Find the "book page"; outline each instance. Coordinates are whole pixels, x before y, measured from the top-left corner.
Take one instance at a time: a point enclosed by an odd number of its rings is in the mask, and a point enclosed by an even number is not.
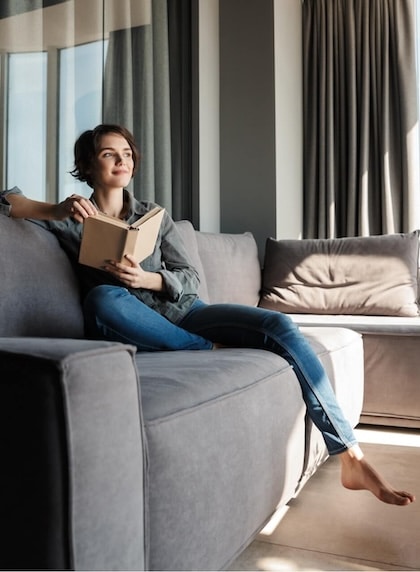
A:
[[[136,228],[143,224],[152,217],[156,215],[163,210],[165,210],[161,207],[155,207],[147,213],[141,217],[141,218],[131,225],[132,228]],[[161,218],[160,216],[160,222],[161,220],[162,216]]]
[[[124,250],[124,255],[127,253],[133,255],[138,262],[140,262],[152,254],[154,250],[156,241],[159,231],[164,213],[164,209],[159,208],[157,212],[149,211],[153,214],[145,219],[145,217],[141,218],[142,224],[137,226],[132,226],[128,232],[126,247]]]
[[[107,260],[121,260],[123,253],[128,230],[128,226],[122,227],[96,217],[89,217],[84,221],[83,236],[79,256],[79,263],[98,268],[102,268]]]
[[[153,252],[165,210],[160,207],[156,207],[130,226],[123,221],[100,213],[84,220],[83,233],[79,257],[79,263],[97,268],[101,268],[105,265],[107,260],[115,260],[122,263],[126,254],[132,255],[139,263]]]

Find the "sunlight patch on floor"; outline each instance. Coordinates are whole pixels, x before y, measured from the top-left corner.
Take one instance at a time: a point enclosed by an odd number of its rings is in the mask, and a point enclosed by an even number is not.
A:
[[[420,447],[420,431],[416,430],[402,430],[386,428],[373,428],[362,427],[354,429],[357,438],[360,443],[369,443],[376,444],[393,445],[411,447]]]
[[[266,536],[271,536],[274,531],[275,531],[282,520],[290,508],[287,504],[276,511],[273,515],[270,520],[266,525],[261,531],[260,534]]]
[[[326,570],[355,571],[365,572],[372,571],[383,570],[383,567],[377,567],[376,563],[369,563],[355,560],[347,561],[339,556],[311,553],[305,554],[304,550],[302,554],[286,554],[282,557],[278,556],[261,557],[256,560],[257,565],[256,569],[260,571],[271,572],[325,572]]]
[[[267,571],[292,572],[301,570],[301,568],[293,563],[290,558],[268,557],[264,557],[258,560],[258,569],[260,570]],[[308,572],[315,572],[315,569],[307,569]]]

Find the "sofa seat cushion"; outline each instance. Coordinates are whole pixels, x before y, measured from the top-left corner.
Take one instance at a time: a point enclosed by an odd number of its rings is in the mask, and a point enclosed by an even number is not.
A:
[[[142,404],[148,447],[148,486],[150,538],[149,567],[155,570],[181,570],[224,569],[228,568],[232,545],[245,548],[263,525],[268,515],[295,495],[297,483],[301,486],[326,458],[325,446],[319,432],[306,418],[300,386],[293,370],[282,358],[268,351],[234,348],[212,351],[193,351],[137,353],[136,361],[139,372]],[[327,370],[340,402],[353,425],[357,423],[361,408],[363,384],[363,355],[360,335],[350,330],[326,328],[310,328],[305,333]]]
[[[288,314],[298,325],[307,326],[350,328],[362,334],[373,333],[395,335],[420,335],[420,317],[373,316],[351,315],[331,315],[309,314]]]
[[[363,335],[364,373],[364,395],[361,422],[412,428],[420,428],[420,386],[418,375],[420,368],[420,318],[360,316],[328,316],[295,314],[290,317],[301,326],[302,332],[312,332],[316,326],[329,327],[332,332],[337,332],[337,326],[353,329]]]
[[[268,239],[266,249],[261,306],[291,313],[348,314],[402,316],[418,316],[417,300],[418,292],[417,278],[419,241],[417,231],[412,233],[362,237],[331,239],[281,240]]]
[[[147,421],[151,422],[175,415],[181,415],[195,407],[200,407],[215,399],[221,399],[235,392],[243,391],[269,377],[290,368],[286,361],[269,352],[245,349],[223,349],[214,351],[187,351],[147,353],[137,353],[136,360],[141,381],[144,416]]]
[[[226,569],[232,557],[232,546],[244,549],[280,503],[284,505],[293,495],[302,471],[305,446],[305,410],[299,386],[292,369],[282,358],[265,351],[235,349],[223,349],[215,351],[187,351],[138,354],[137,359],[148,448],[149,570],[213,570]]]

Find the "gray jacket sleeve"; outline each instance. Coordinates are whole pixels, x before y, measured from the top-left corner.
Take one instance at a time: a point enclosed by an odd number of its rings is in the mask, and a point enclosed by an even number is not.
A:
[[[171,217],[165,212],[157,244],[153,255],[147,259],[142,263],[142,267],[147,270],[161,273],[164,282],[167,297],[172,301],[178,301],[183,295],[196,294],[198,289],[199,281],[198,273],[191,263],[189,259],[181,238]]]
[[[8,189],[6,190],[0,191],[0,213],[10,217],[11,214],[11,206],[7,200],[7,196],[10,194],[23,195],[22,191],[17,187],[13,187],[12,189]]]

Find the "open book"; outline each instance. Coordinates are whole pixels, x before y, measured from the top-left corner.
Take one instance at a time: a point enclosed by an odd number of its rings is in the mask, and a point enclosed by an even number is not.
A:
[[[82,239],[79,256],[79,263],[101,269],[109,259],[123,263],[125,254],[131,254],[139,263],[153,252],[165,209],[159,207],[155,207],[136,222],[130,225],[117,218],[99,213],[84,220]]]

